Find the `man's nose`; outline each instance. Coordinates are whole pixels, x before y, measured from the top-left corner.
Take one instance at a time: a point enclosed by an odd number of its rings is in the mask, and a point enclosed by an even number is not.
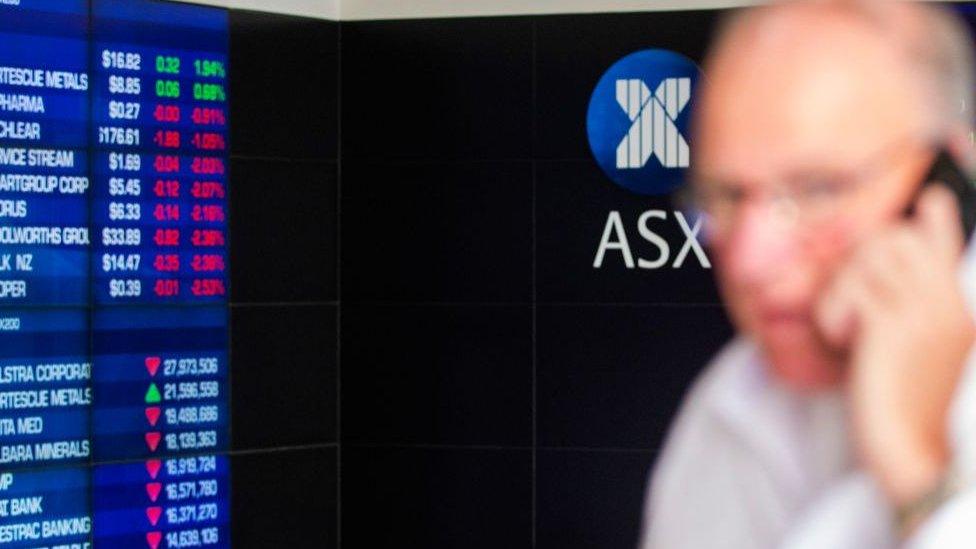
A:
[[[791,262],[798,250],[796,219],[796,212],[791,211],[789,205],[779,204],[766,200],[749,203],[741,210],[723,250],[728,273],[739,283],[753,284],[762,282],[782,271],[790,268]]]

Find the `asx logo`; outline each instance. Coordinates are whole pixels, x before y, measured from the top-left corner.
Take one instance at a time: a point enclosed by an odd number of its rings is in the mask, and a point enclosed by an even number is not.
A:
[[[697,64],[680,54],[660,49],[647,49],[627,55],[612,65],[597,83],[590,100],[587,116],[587,134],[593,156],[606,176],[618,186],[642,195],[667,195],[684,183],[689,165],[690,149],[686,136],[690,118],[693,90],[702,76]],[[593,263],[595,269],[601,269],[609,251],[617,251],[625,268],[657,269],[667,265],[679,269],[687,260],[690,252],[703,268],[712,267],[698,239],[702,219],[689,220],[683,212],[654,209],[638,215],[636,233],[656,250],[651,259],[638,258],[636,263],[619,210],[609,212]],[[651,221],[668,222],[669,218],[677,224],[684,239],[677,254],[672,257],[672,245],[649,225]]]
[[[667,194],[682,184],[689,164],[689,145],[685,137],[690,118],[692,91],[701,76],[696,64],[682,55],[665,50],[649,49],[629,54],[612,65],[600,79],[591,96],[587,116],[587,131],[590,147],[595,159],[610,180],[622,187],[641,194],[656,195]]]
[[[672,257],[672,248],[671,243],[651,228],[648,223],[653,219],[668,220],[668,210],[651,209],[641,213],[636,222],[638,233],[642,239],[656,248],[656,254],[649,259],[638,256],[636,266],[641,269],[656,269],[669,265],[676,269],[682,267],[691,252],[703,268],[711,268],[711,263],[698,239],[702,226],[702,220],[699,216],[692,225],[681,211],[673,211],[674,219],[680,228],[684,240],[677,254]],[[634,253],[628,238],[620,212],[614,210],[609,213],[593,262],[593,269],[601,269],[608,251],[618,251],[626,269],[635,269]]]

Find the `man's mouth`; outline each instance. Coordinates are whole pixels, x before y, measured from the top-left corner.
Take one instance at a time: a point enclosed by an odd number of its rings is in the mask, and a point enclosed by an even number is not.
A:
[[[774,333],[795,333],[799,330],[810,330],[812,317],[807,310],[784,308],[765,308],[760,310],[759,319],[762,331],[770,331]]]

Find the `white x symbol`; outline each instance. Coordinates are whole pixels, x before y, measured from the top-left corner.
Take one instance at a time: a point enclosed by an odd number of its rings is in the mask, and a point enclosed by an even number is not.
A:
[[[617,79],[616,84],[616,100],[632,121],[632,125],[617,147],[616,154],[616,165],[617,169],[640,168],[647,163],[652,152],[662,165],[669,168],[689,166],[689,150],[687,142],[678,130],[675,120],[690,100],[690,78],[667,78],[658,85],[653,97],[643,81],[638,79]]]

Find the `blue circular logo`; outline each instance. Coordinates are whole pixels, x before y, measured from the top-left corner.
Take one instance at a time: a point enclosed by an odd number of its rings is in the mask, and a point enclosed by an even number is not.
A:
[[[591,96],[587,117],[587,132],[592,153],[605,174],[617,185],[641,194],[666,194],[683,183],[690,156],[687,128],[689,124],[693,90],[702,75],[695,63],[682,55],[662,49],[648,49],[629,54],[612,65],[601,78]]]

